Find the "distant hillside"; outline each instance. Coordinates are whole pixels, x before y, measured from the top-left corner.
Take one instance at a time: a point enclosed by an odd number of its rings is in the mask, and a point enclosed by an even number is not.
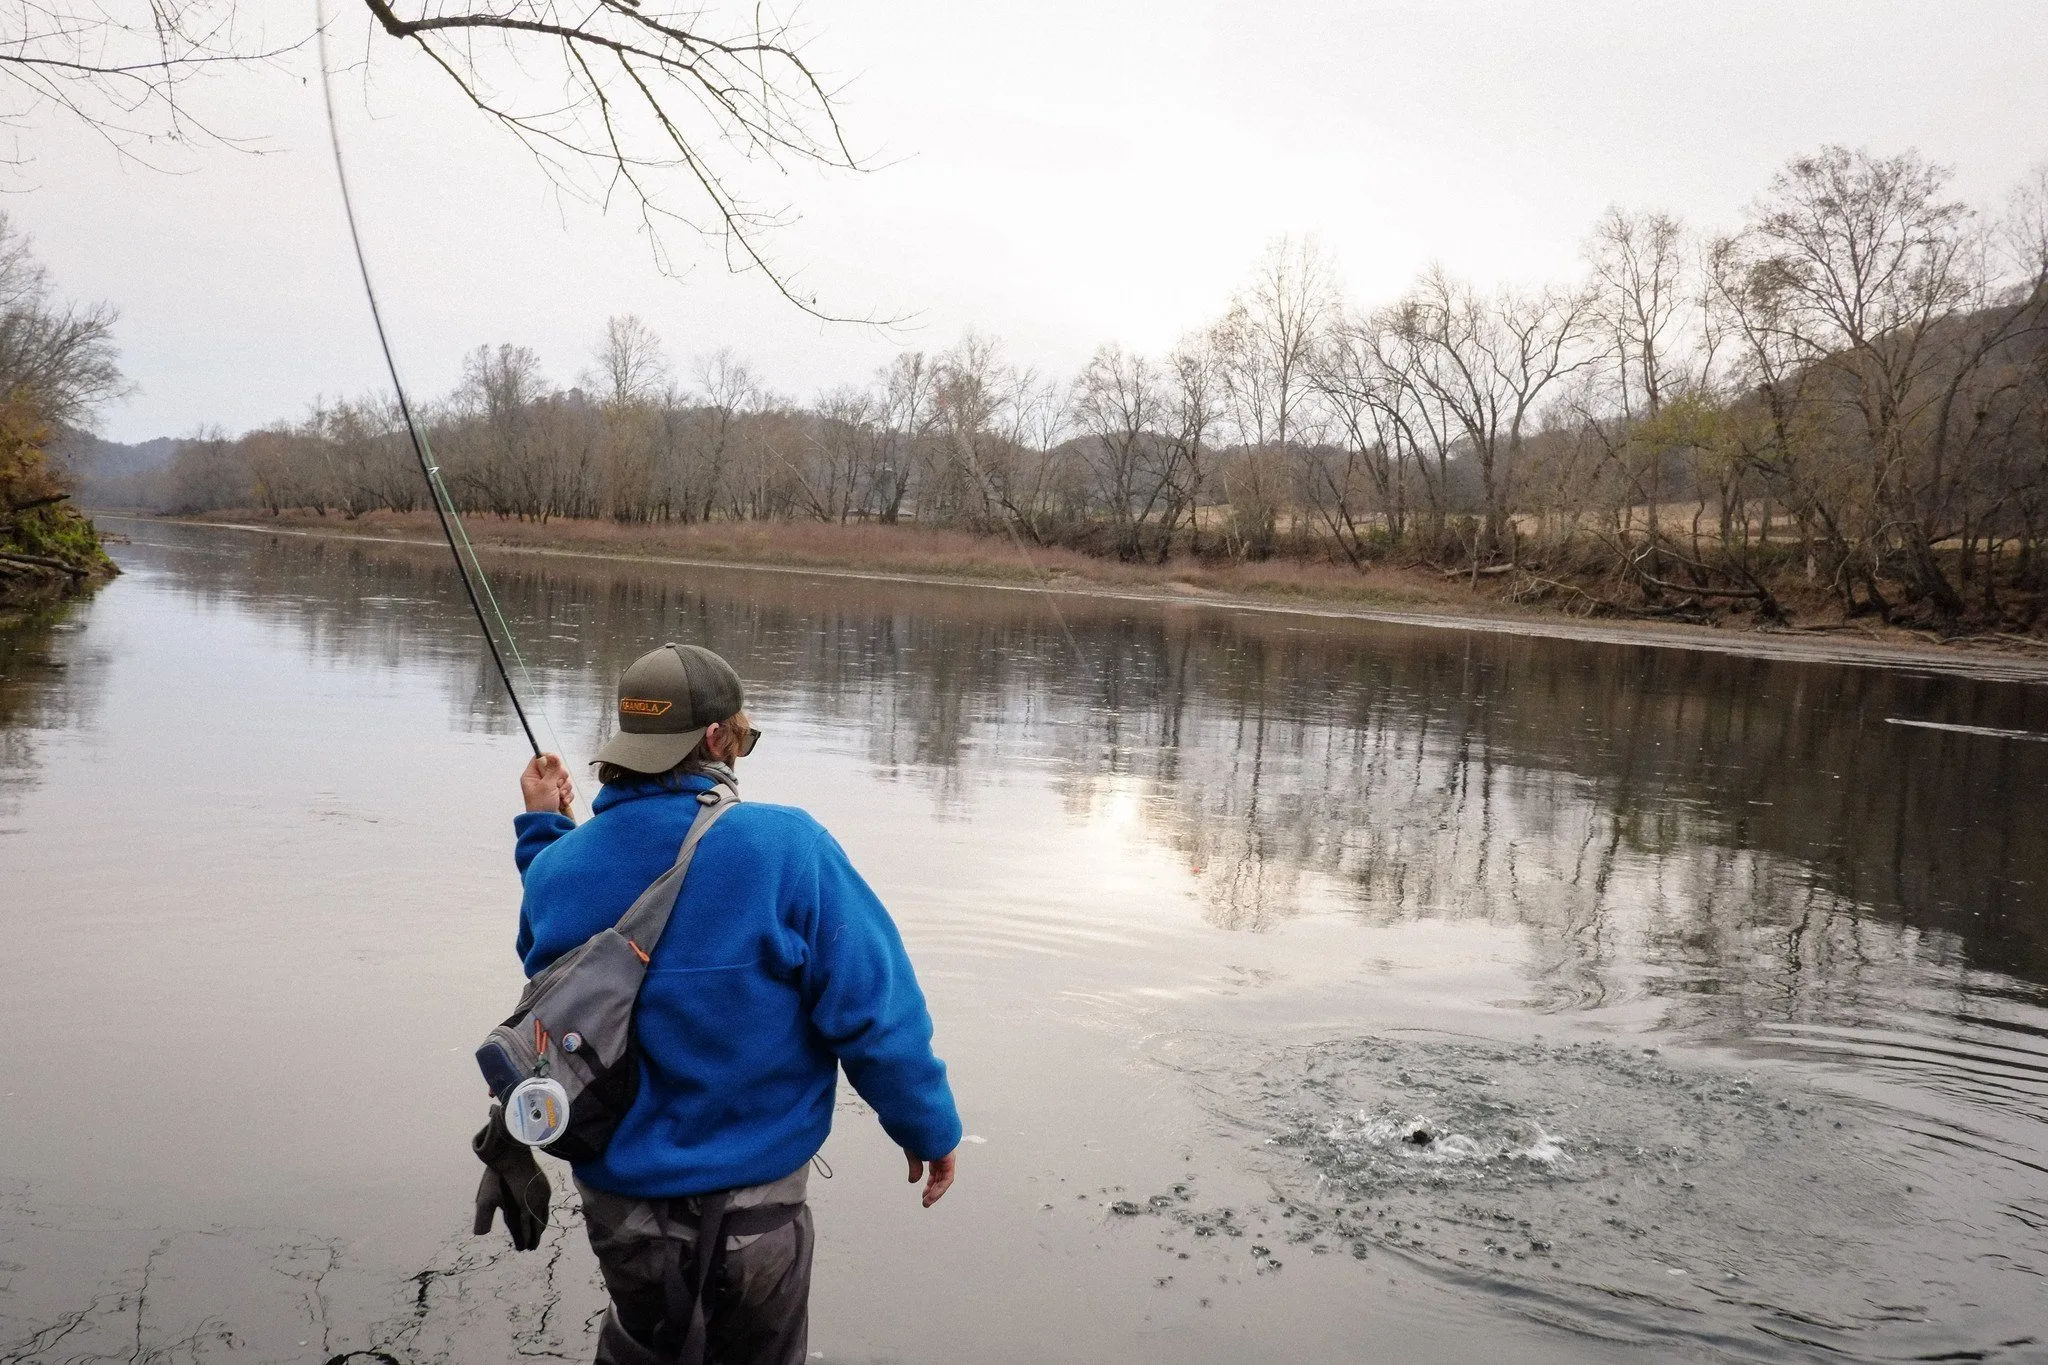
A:
[[[181,443],[177,438],[161,437],[137,443],[125,443],[107,440],[85,433],[73,431],[62,433],[52,444],[51,453],[71,476],[81,481],[102,482],[153,472],[162,468],[174,457]]]

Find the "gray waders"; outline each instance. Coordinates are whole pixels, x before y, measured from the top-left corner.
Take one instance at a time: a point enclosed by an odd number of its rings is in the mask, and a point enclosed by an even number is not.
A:
[[[801,1171],[773,1184],[679,1199],[647,1200],[613,1195],[578,1182],[589,1236],[612,1301],[598,1342],[596,1365],[804,1365],[808,1331],[808,1303],[814,1233]]]

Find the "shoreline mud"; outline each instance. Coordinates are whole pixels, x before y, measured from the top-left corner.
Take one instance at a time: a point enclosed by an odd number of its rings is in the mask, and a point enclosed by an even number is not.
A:
[[[1589,621],[1482,599],[1461,600],[1420,578],[1428,571],[1391,572],[1357,582],[1348,593],[1316,590],[1319,584],[1277,577],[1228,589],[1187,581],[1202,574],[1168,566],[1133,566],[1090,560],[1070,552],[1040,551],[1009,566],[989,559],[963,563],[960,550],[989,549],[958,533],[927,532],[935,546],[904,540],[895,563],[881,562],[888,553],[867,558],[794,554],[747,524],[713,524],[729,534],[705,537],[692,553],[677,553],[671,545],[620,538],[632,534],[598,526],[604,537],[561,535],[561,527],[472,519],[468,527],[476,549],[494,552],[968,588],[1339,620],[1699,651],[1786,661],[1925,671],[1995,681],[2048,684],[2048,643],[1963,636],[1952,641],[1900,628],[1729,627],[1650,620]],[[440,548],[438,536],[414,533],[411,521],[431,528],[427,515],[365,517],[347,526],[308,516],[178,517],[106,511],[93,514],[101,521],[197,526],[248,533]]]

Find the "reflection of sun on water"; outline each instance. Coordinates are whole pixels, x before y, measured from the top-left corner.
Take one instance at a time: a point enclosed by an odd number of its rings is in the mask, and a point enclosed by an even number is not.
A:
[[[1107,833],[1127,834],[1135,831],[1142,819],[1144,802],[1143,783],[1138,779],[1126,776],[1107,776],[1092,781],[1086,820]]]
[[[1075,867],[1085,861],[1141,886],[1148,900],[1165,895],[1181,905],[1190,897],[1201,906],[1200,916],[1213,927],[1229,930],[1265,929],[1310,912],[1345,908],[1352,895],[1343,881],[1286,860],[1274,861],[1261,834],[1244,815],[1207,821],[1172,782],[1138,774],[1069,775],[1062,783],[1065,804],[1076,833]]]
[[[1193,877],[1173,835],[1177,813],[1148,778],[1127,774],[1063,775],[1055,791],[1066,816],[1055,847],[1042,850],[1059,870],[1049,877],[1044,855],[1034,864],[1034,875],[1047,891],[1062,887],[1067,897],[1085,903],[1089,917],[1108,918],[1126,927],[1142,921],[1179,933],[1191,920],[1190,899],[1199,893],[1200,881]]]

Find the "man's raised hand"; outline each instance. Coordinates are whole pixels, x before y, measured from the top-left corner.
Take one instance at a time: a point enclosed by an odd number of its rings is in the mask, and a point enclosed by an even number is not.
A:
[[[566,766],[558,755],[550,753],[536,756],[528,762],[520,777],[522,794],[527,812],[552,812],[567,816],[572,813],[575,791]]]

